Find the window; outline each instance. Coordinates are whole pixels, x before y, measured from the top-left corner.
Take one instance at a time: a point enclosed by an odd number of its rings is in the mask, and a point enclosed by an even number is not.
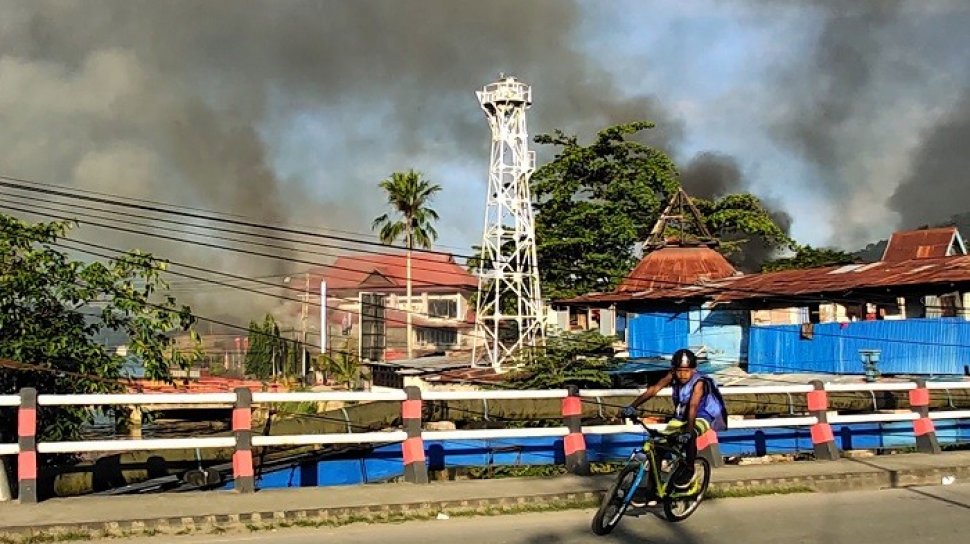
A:
[[[428,315],[431,317],[452,319],[457,318],[457,301],[453,299],[431,299],[428,303]]]
[[[424,345],[431,344],[439,347],[453,345],[457,344],[457,331],[453,329],[445,329],[419,328],[417,331],[417,342]]]

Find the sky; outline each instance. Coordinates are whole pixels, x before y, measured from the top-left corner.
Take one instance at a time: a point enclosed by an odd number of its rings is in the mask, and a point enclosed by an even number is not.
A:
[[[505,72],[533,85],[534,103],[527,116],[531,135],[562,128],[588,141],[596,131],[616,123],[645,119],[658,123],[645,140],[666,150],[680,167],[687,190],[703,196],[750,190],[787,222],[797,241],[854,250],[900,229],[937,222],[970,209],[970,56],[970,3],[958,0],[760,1],[512,1],[414,0],[183,2],[160,0],[0,0],[0,175],[241,215],[256,220],[370,234],[371,219],[385,211],[377,183],[392,172],[413,168],[444,188],[436,201],[440,247],[464,254],[481,237],[490,132],[473,93]],[[287,274],[293,266],[154,240],[149,249],[193,263],[218,262],[249,275]],[[145,246],[144,238],[84,226],[77,236],[125,248]],[[537,148],[541,163],[553,150]]]

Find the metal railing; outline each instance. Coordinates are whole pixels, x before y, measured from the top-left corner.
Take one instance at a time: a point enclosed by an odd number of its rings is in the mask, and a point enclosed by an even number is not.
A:
[[[38,394],[26,389],[19,395],[0,395],[0,407],[18,407],[18,443],[0,444],[0,455],[20,455],[18,476],[22,502],[36,501],[36,496],[24,495],[24,489],[30,489],[36,479],[36,454],[50,454],[219,448],[234,448],[234,478],[251,476],[251,447],[347,444],[403,443],[405,463],[424,463],[422,441],[562,437],[573,445],[567,448],[567,456],[581,453],[585,460],[584,445],[573,435],[603,435],[642,432],[642,427],[627,424],[582,426],[576,421],[583,411],[575,409],[583,399],[596,399],[602,409],[602,398],[637,396],[643,389],[583,390],[570,389],[536,390],[425,391],[409,390],[370,392],[304,392],[290,393],[250,392],[245,388],[232,393],[94,394]],[[763,429],[777,427],[810,427],[815,446],[831,439],[830,424],[913,422],[920,449],[939,451],[931,421],[970,418],[970,410],[951,410],[929,411],[929,398],[933,392],[970,389],[970,382],[913,382],[842,384],[814,382],[810,385],[728,386],[719,389],[723,396],[781,394],[806,396],[809,413],[759,419],[731,420],[727,429]],[[60,406],[110,406],[186,405],[222,405],[233,409],[233,436],[217,437],[64,441],[35,441],[38,408]],[[251,436],[252,404],[312,402],[401,402],[405,430],[265,436]],[[562,399],[564,425],[555,427],[460,430],[421,430],[420,422],[422,401],[489,400],[506,400],[510,399]],[[909,392],[912,411],[904,413],[838,414],[829,412],[826,395],[831,392]],[[659,396],[671,396],[670,388],[660,391]],[[417,418],[419,425],[406,425]],[[932,441],[926,447],[927,434]]]

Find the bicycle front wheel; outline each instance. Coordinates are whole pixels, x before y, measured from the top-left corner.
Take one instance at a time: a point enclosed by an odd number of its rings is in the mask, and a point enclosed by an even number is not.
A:
[[[618,524],[629,505],[625,498],[633,485],[640,467],[639,463],[629,463],[620,471],[615,482],[604,496],[600,506],[592,521],[592,531],[598,535],[605,535],[611,532]]]
[[[680,493],[674,492],[667,495],[663,500],[664,517],[669,521],[674,522],[682,521],[694,513],[701,502],[709,484],[711,472],[709,463],[705,458],[697,457],[694,464],[694,476],[687,491]]]

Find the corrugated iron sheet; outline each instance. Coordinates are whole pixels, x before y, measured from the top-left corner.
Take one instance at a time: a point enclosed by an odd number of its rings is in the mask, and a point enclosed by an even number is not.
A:
[[[963,374],[965,365],[970,365],[970,322],[957,318],[947,319],[915,319],[896,321],[871,321],[814,325],[812,339],[803,339],[800,325],[762,326],[751,327],[749,342],[749,372],[758,373],[818,372],[823,373],[864,374],[859,351],[865,349],[882,350],[878,367],[882,373],[905,374]]]
[[[892,233],[881,261],[898,262],[913,259],[938,258],[947,256],[949,248],[958,235],[957,227],[950,227],[899,232]]]
[[[699,281],[718,279],[736,275],[736,271],[720,253],[706,247],[696,248],[679,248],[671,247],[657,250],[646,255],[629,275],[624,279],[616,290],[618,292],[636,292],[658,288],[662,289],[674,285],[694,284]]]
[[[729,302],[749,299],[798,297],[810,295],[838,294],[866,289],[946,284],[970,283],[970,256],[955,256],[933,259],[918,259],[892,263],[882,262],[754,274],[692,284],[668,281],[668,288],[658,288],[632,293],[594,293],[561,302],[580,304],[650,301],[655,302],[666,301],[670,302],[688,299],[704,299],[716,302]]]
[[[690,320],[688,313],[677,313],[659,312],[637,314],[630,317],[627,342],[631,358],[663,357],[671,355],[677,350],[689,345]]]

